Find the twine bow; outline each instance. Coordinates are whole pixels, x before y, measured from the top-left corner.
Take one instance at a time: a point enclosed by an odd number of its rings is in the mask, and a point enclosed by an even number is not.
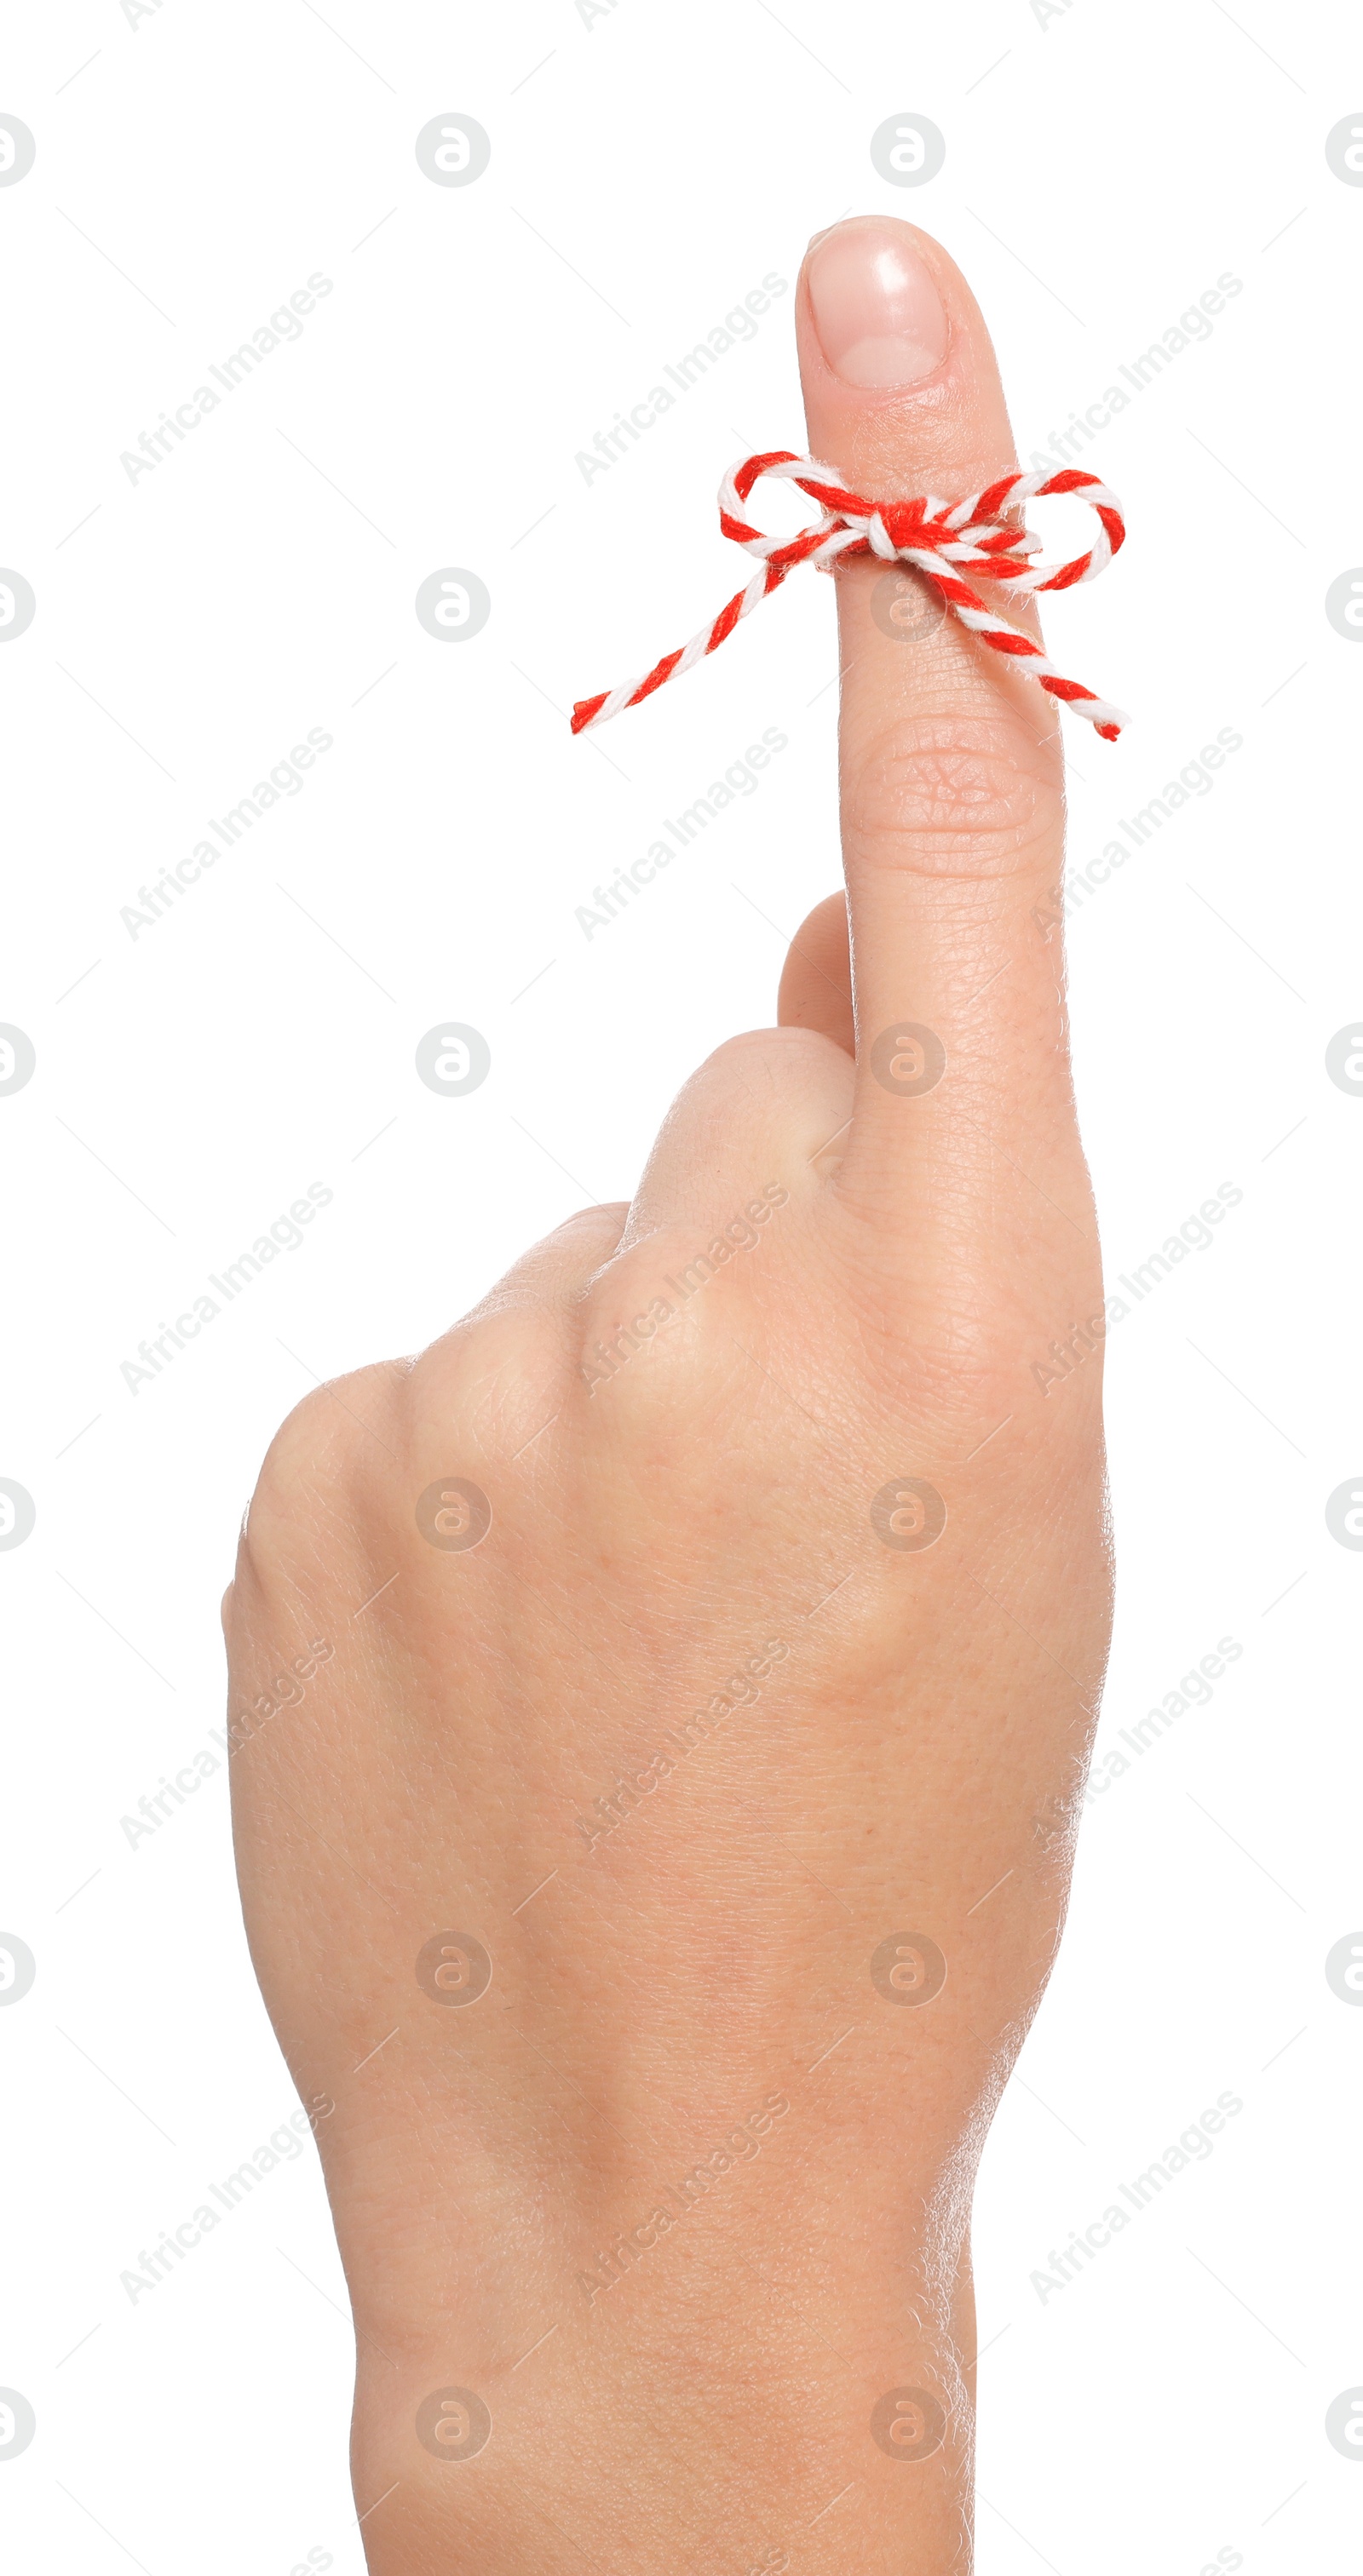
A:
[[[852,493],[837,469],[783,450],[748,457],[726,474],[719,491],[721,532],[759,559],[761,569],[685,647],[665,655],[647,674],[574,704],[573,734],[603,724],[718,648],[750,612],[805,561],[830,572],[838,562],[867,554],[909,565],[927,577],[962,624],[994,650],[1023,661],[1043,688],[1093,724],[1100,737],[1115,741],[1128,719],[1122,712],[1055,669],[1041,645],[990,607],[965,577],[967,572],[1025,595],[1061,590],[1098,577],[1124,542],[1125,526],[1117,499],[1095,476],[1076,469],[1005,475],[980,492],[952,504],[929,495],[902,501],[875,501]],[[1073,494],[1083,498],[1095,511],[1099,526],[1089,551],[1061,565],[1033,564],[1041,541],[1004,514],[1034,499]],[[822,515],[816,524],[788,542],[768,537],[740,516],[755,485],[766,474],[795,484],[819,505]]]

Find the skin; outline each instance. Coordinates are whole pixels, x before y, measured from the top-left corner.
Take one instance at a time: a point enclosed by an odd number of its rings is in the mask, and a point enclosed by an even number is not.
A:
[[[373,2576],[795,2571],[940,2576],[971,2564],[974,2316],[968,2249],[972,2182],[989,2121],[1050,1970],[1065,1913],[1075,1814],[1108,1645],[1110,1578],[1100,1412],[1101,1350],[1046,1392],[1032,1368],[1102,1304],[1095,1222],[1072,1100],[1058,934],[1042,935],[1062,846],[1060,718],[1038,687],[946,622],[910,645],[881,633],[869,604],[882,567],[862,560],[836,575],[843,673],[841,788],[846,886],[804,924],[781,979],[780,1026],[736,1037],[699,1069],[668,1114],[632,1204],[586,1209],[525,1256],[474,1312],[418,1357],[366,1368],[309,1397],[282,1427],[263,1466],[224,1610],[235,1712],[296,1657],[315,1665],[279,1716],[238,1722],[232,1772],[240,1884],[253,1958],[281,2046],[315,2124],[358,2330],[353,2479]],[[872,493],[970,492],[1016,462],[992,349],[971,292],[943,250],[918,234],[951,320],[946,358],[910,392],[844,384],[823,360],[803,271],[795,312],[811,448]],[[938,1033],[947,1067],[934,1089],[906,1096],[875,1078],[873,1041],[905,1020]],[[432,1545],[417,1524],[418,1499],[458,1476],[489,1498],[492,1524],[476,1546]],[[493,2429],[473,2457],[418,2439],[419,2410],[450,2388],[481,2396]],[[417,1965],[443,1931],[491,1958],[486,1991],[448,2006]],[[904,2446],[873,2438],[873,2410],[907,2388],[941,2407],[937,2447]],[[928,1999],[871,1975],[880,1945],[913,1932],[946,1975]],[[916,1529],[909,1477],[943,1497],[946,1526],[928,1547],[886,1544]],[[733,1254],[682,1301],[669,1283],[720,1238]],[[617,1338],[661,1298],[676,1310],[647,1337]]]

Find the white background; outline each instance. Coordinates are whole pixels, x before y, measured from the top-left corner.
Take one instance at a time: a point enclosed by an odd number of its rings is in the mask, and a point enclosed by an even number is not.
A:
[[[36,1954],[34,1989],[1,2015],[6,2263],[0,2376],[37,2410],[37,2438],[0,2469],[0,2512],[22,2570],[290,2572],[310,2551],[362,2569],[345,2462],[350,2360],[345,2294],[310,2148],[136,2305],[119,2277],[297,2107],[249,1971],[231,1874],[225,1770],[134,1849],[119,1822],[222,1723],[218,1605],[242,1508],[273,1427],[314,1379],[423,1343],[584,1198],[627,1196],[669,1096],[714,1042],[772,1016],[782,937],[836,881],[832,587],[802,576],[708,666],[590,744],[569,739],[565,709],[685,639],[743,577],[712,515],[720,470],[747,447],[803,445],[789,298],[590,486],[574,457],[771,271],[793,285],[808,234],[852,209],[903,213],[935,230],[968,270],[997,338],[1024,459],[1229,270],[1243,292],[1084,453],[1126,501],[1132,541],[1110,575],[1052,608],[1056,657],[1136,716],[1114,749],[1074,724],[1072,860],[1083,864],[1224,726],[1244,747],[1075,917],[1069,933],[1079,1094],[1112,1275],[1141,1262],[1224,1182],[1243,1203],[1111,1336],[1108,1389],[1121,1596],[1100,1753],[1227,1635],[1242,1657],[1088,1812],[1067,1944],[986,2154],[979,2208],[981,2568],[986,2575],[1342,2566],[1363,2474],[1325,2441],[1325,2407],[1363,2377],[1351,2145],[1363,2020],[1327,1988],[1324,1954],[1363,1921],[1348,1637],[1363,1561],[1327,1532],[1325,1498],[1361,1468],[1352,1193],[1363,1104],[1326,1078],[1325,1045],[1362,1007],[1351,746],[1362,655],[1325,620],[1326,586],[1363,559],[1351,359],[1363,195],[1327,170],[1324,135],[1363,102],[1359,32],[1339,13],[1201,0],[913,9],[819,0],[623,0],[587,27],[574,0],[477,10],[353,0],[169,0],[131,27],[118,0],[68,0],[10,24],[1,104],[35,133],[34,169],[0,194],[6,368],[1,556],[37,593],[33,624],[0,651],[12,922],[0,1009],[37,1047],[35,1078],[0,1104],[12,1335],[1,1470],[35,1497],[34,1534],[0,1561],[8,1634],[0,1923]],[[759,786],[590,942],[575,910],[770,725],[790,737]],[[335,1194],[306,1236],[136,1393],[120,1367],[313,1181]],[[1043,2302],[1030,2278],[1224,2090],[1243,2112],[1089,2270]],[[302,333],[135,484],[119,459],[317,270],[333,282]],[[167,915],[132,938],[120,911],[315,726],[334,747]],[[444,1014],[486,1033],[491,1077],[453,1102],[416,1081],[414,1046]],[[899,110],[929,115],[948,139],[941,175],[912,192],[876,177],[868,138]],[[482,634],[450,647],[416,622],[416,585],[442,565],[475,569],[493,599]],[[476,116],[493,145],[476,185],[437,187],[416,166],[415,134],[444,110]]]

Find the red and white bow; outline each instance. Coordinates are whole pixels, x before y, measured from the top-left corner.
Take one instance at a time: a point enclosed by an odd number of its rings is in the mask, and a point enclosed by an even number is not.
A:
[[[1126,531],[1117,498],[1095,477],[1078,469],[1004,475],[982,491],[952,504],[930,495],[903,501],[875,501],[851,492],[838,470],[785,450],[750,456],[728,472],[718,492],[722,532],[760,560],[762,568],[688,644],[664,656],[647,674],[574,704],[573,734],[603,724],[715,650],[750,612],[806,560],[827,571],[844,559],[867,554],[908,565],[928,577],[960,622],[994,650],[1026,662],[1031,677],[1093,724],[1102,738],[1115,741],[1128,718],[1082,684],[1061,676],[1038,642],[992,610],[964,576],[968,572],[1027,595],[1061,590],[1098,577],[1124,542]],[[1034,499],[1074,494],[1093,507],[1100,525],[1089,552],[1057,566],[1030,563],[1041,542],[1003,515]],[[794,483],[821,506],[820,522],[788,542],[768,537],[739,516],[755,484],[765,474]]]

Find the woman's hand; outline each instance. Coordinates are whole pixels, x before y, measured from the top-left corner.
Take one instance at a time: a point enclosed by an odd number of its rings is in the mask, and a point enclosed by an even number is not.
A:
[[[1064,1914],[1074,1813],[1107,1650],[1109,1581],[1100,1421],[1102,1298],[1092,1202],[1075,1124],[1057,949],[1036,927],[1062,866],[1060,718],[1039,689],[944,619],[885,616],[905,578],[865,559],[841,570],[843,894],[817,909],[791,948],[777,1028],[737,1036],[698,1071],[668,1115],[632,1205],[587,1209],[527,1255],[474,1312],[416,1360],[376,1365],[311,1396],[284,1425],[261,1472],[225,1613],[232,1672],[234,1810],[246,1924],[269,2011],[317,2129],[359,2333],[353,2470],[375,2576],[680,2576],[780,2568],[945,2576],[968,2565],[974,2335],[967,2238],[973,2177],[991,2114],[1047,1976]],[[877,218],[842,224],[810,246],[796,311],[811,452],[877,495],[974,491],[1015,462],[984,322],[951,260],[912,227]],[[1056,1340],[1084,1361],[1048,1393]]]

